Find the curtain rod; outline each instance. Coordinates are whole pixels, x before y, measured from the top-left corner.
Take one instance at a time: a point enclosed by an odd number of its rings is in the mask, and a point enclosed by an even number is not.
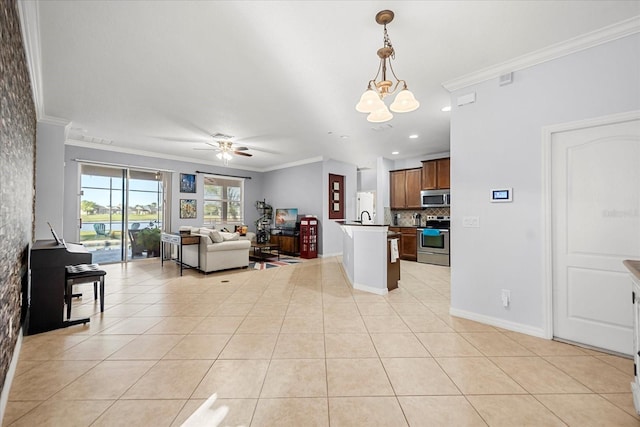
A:
[[[226,177],[240,178],[247,179],[252,179],[251,177],[245,176],[241,176],[224,174],[216,173],[212,172],[200,171],[197,170],[196,173],[201,174],[205,174],[221,176]]]
[[[108,166],[122,167],[129,168],[147,170],[151,171],[160,172],[170,172],[172,173],[176,171],[172,170],[158,168],[154,168],[139,166],[124,164],[96,161],[92,160],[80,159],[76,158],[71,160],[84,163]]]

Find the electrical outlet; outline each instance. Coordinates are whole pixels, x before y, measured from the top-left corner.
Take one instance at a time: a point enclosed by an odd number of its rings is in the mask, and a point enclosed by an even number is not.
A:
[[[510,290],[508,290],[502,289],[501,300],[502,298],[502,303],[505,308],[509,307],[510,303]]]
[[[464,217],[463,218],[463,227],[468,228],[479,228],[479,217],[477,216],[466,216]]]

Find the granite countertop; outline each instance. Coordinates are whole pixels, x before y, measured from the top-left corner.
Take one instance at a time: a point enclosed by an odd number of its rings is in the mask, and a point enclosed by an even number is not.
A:
[[[640,281],[640,260],[624,260],[623,263],[631,273],[632,274],[634,275],[636,279]]]

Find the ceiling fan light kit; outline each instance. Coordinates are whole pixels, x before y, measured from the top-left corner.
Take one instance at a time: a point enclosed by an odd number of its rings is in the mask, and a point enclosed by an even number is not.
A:
[[[368,113],[367,121],[377,123],[384,122],[392,119],[393,115],[386,106],[383,101],[385,97],[394,93],[401,87],[393,102],[390,106],[391,111],[399,113],[410,112],[416,110],[420,104],[415,98],[412,92],[409,91],[405,80],[398,79],[392,67],[392,60],[395,59],[395,52],[387,33],[386,25],[392,21],[394,17],[394,13],[389,10],[384,10],[377,13],[375,18],[377,23],[384,26],[384,46],[377,51],[380,61],[378,70],[374,78],[368,82],[367,90],[364,92],[356,106],[356,111],[364,113]],[[387,79],[387,67],[395,80],[395,84],[391,81]],[[376,81],[380,75],[382,73],[380,81]]]
[[[223,165],[227,166],[229,161],[236,155],[241,156],[248,157],[252,157],[253,155],[246,152],[249,148],[243,146],[235,147],[231,141],[217,141],[217,146],[211,143],[205,143],[213,148],[199,150],[213,150],[217,151],[216,158],[223,161]]]

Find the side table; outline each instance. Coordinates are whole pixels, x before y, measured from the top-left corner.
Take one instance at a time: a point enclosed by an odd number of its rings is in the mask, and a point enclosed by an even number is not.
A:
[[[200,270],[200,235],[165,233],[161,234],[161,265],[162,267],[165,260],[172,260],[180,265],[180,274],[182,277],[183,269],[195,268]],[[198,266],[193,266],[186,264],[182,261],[183,247],[187,245],[197,245],[198,249]],[[177,258],[171,258],[171,250],[169,250],[169,257],[166,256],[165,248],[165,244],[173,245],[177,246]]]

